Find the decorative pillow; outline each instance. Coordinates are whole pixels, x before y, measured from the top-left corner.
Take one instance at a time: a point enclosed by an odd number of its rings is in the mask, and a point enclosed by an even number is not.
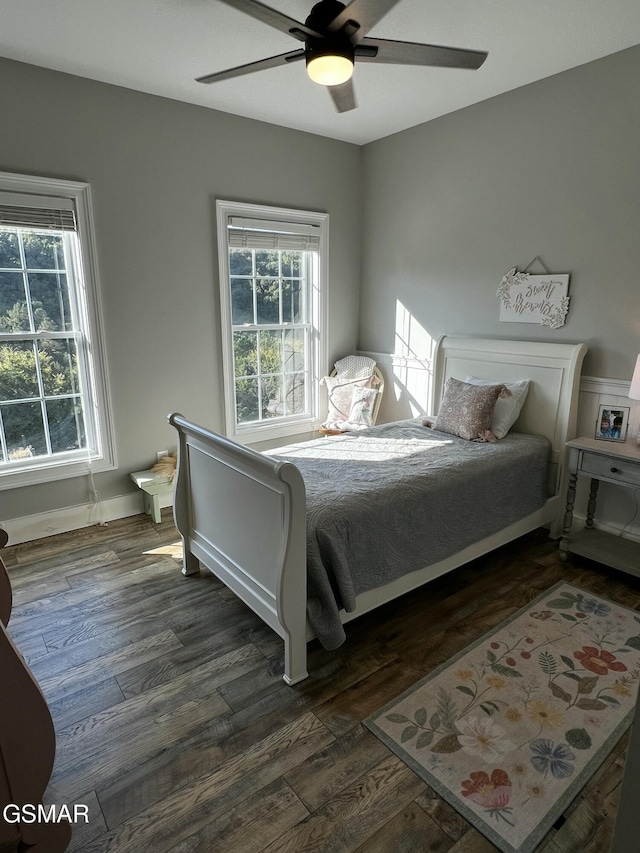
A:
[[[328,411],[326,423],[331,423],[348,420],[351,410],[354,389],[360,387],[370,387],[372,377],[354,380],[346,380],[337,376],[332,377],[324,377],[320,382],[326,386],[328,393]]]
[[[504,384],[509,394],[498,397],[491,420],[491,432],[499,439],[504,438],[515,423],[525,402],[529,388],[529,380],[519,380]],[[464,381],[470,384],[481,386],[496,384],[490,380],[484,380],[471,376],[467,376]]]
[[[372,376],[376,363],[374,359],[368,357],[349,355],[335,362],[335,366],[337,375],[340,379],[349,381],[359,379],[365,379]]]
[[[363,429],[374,425],[372,420],[373,410],[376,395],[379,393],[376,389],[369,387],[355,387],[353,390],[351,408],[348,419],[350,428]]]
[[[433,428],[469,440],[487,440],[486,434],[490,428],[491,418],[497,400],[504,389],[505,385],[492,385],[476,386],[450,377],[446,384],[443,398]]]

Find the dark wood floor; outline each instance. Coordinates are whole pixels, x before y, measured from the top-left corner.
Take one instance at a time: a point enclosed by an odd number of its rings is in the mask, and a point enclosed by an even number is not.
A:
[[[561,564],[555,544],[541,530],[350,624],[346,645],[329,654],[315,642],[310,645],[310,678],[291,689],[282,682],[282,645],[279,639],[208,573],[188,579],[180,575],[178,537],[167,510],[159,526],[142,516],[5,549],[5,556],[14,591],[14,612],[8,628],[46,694],[56,724],[58,752],[46,802],[88,804],[90,823],[75,829],[71,849],[80,853],[190,853],[223,850],[229,853],[326,851],[330,853],[495,853],[496,849],[361,725],[363,718],[562,578],[633,608],[640,606],[640,581],[577,558]],[[627,740],[626,736],[538,849],[539,853],[607,853],[610,845]]]

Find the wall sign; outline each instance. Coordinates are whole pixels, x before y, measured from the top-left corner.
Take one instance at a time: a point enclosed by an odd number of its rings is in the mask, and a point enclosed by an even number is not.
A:
[[[569,306],[568,286],[569,288],[569,274],[560,274],[532,275],[526,272],[518,272],[514,267],[503,277],[497,292],[500,302],[500,321],[535,323],[553,328],[558,328],[564,325]]]

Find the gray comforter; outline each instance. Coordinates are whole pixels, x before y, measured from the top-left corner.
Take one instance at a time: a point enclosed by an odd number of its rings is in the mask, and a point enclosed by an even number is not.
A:
[[[545,502],[550,445],[543,437],[512,433],[495,444],[466,441],[422,426],[419,419],[381,425],[361,432],[324,438],[271,451],[268,455],[297,464],[306,485],[307,519],[308,618],[324,648],[337,648],[345,637],[338,610],[354,611],[356,595],[439,561],[539,509]]]

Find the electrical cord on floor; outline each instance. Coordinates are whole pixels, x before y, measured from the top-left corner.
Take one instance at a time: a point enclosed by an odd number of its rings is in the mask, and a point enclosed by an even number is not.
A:
[[[635,511],[633,516],[629,522],[622,528],[619,535],[622,537],[627,530],[636,520],[639,514],[640,510],[640,491],[635,490],[634,494],[635,500]]]
[[[98,519],[94,522],[96,526],[103,527],[109,526],[107,522],[104,518],[104,508],[98,491],[95,482],[93,472],[90,465],[87,477],[88,475],[89,485],[89,495],[90,499],[89,514],[89,520],[91,523],[91,516],[95,508],[98,512]]]

